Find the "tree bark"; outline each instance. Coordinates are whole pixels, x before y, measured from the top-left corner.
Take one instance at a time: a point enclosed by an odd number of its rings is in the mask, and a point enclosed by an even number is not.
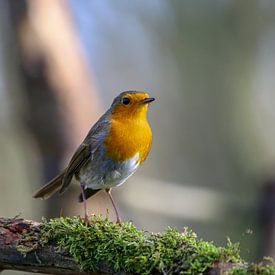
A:
[[[16,217],[11,219],[0,218],[0,272],[4,270],[9,270],[26,271],[35,273],[58,274],[127,274],[124,271],[116,272],[109,267],[107,263],[101,263],[98,267],[98,271],[97,273],[81,271],[78,265],[70,255],[67,250],[59,248],[56,243],[41,244],[41,223],[29,220],[25,220]],[[223,274],[234,266],[238,266],[238,264],[225,263],[221,262],[217,262],[213,267],[207,270],[204,274],[209,274],[213,275],[218,274]]]
[[[0,270],[19,270],[37,273],[60,274],[79,274],[80,271],[78,266],[70,256],[67,251],[58,249],[54,244],[43,247],[39,244],[38,239],[40,231],[40,223],[16,218],[12,219],[6,219],[0,218]],[[20,246],[22,246],[23,234],[28,233],[30,237],[23,245],[29,248],[30,251],[25,254],[20,251]],[[88,274],[84,272],[80,274]]]

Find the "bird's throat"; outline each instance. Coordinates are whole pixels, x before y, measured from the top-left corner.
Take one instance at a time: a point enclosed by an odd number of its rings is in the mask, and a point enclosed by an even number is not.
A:
[[[152,134],[151,129],[146,119],[121,118],[119,119],[112,119],[112,121],[109,135],[108,136],[105,141],[105,147],[107,156],[116,161],[124,161],[133,158],[138,152],[139,156],[139,163],[142,163],[146,158],[150,150],[151,146],[152,138]]]

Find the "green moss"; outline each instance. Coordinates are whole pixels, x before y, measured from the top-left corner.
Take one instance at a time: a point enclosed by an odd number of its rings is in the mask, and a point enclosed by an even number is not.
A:
[[[231,275],[251,275],[256,274],[271,275],[275,274],[275,270],[274,266],[267,265],[263,266],[256,264],[252,264],[247,267],[237,268],[232,269],[229,273]]]
[[[263,261],[257,264],[251,263],[252,264],[247,264],[241,267],[232,269],[229,274],[232,275],[247,275],[256,274],[271,275],[275,274],[275,263],[273,259],[269,257],[265,257]]]
[[[149,233],[139,230],[132,223],[125,223],[120,226],[109,221],[101,217],[93,216],[91,222],[92,226],[86,226],[83,221],[78,218],[64,218],[54,219],[44,223],[42,227],[42,243],[55,242],[61,247],[68,249],[70,253],[83,270],[88,271],[97,271],[104,262],[111,270],[142,274],[149,274],[155,272],[167,274],[173,274],[177,273],[186,274],[201,274],[216,263],[220,261],[225,262],[242,263],[239,253],[239,246],[234,244],[229,241],[225,248],[215,246],[212,242],[206,242],[198,239],[196,235],[192,231],[185,229],[181,232],[172,228],[168,228],[165,232],[157,234]]]

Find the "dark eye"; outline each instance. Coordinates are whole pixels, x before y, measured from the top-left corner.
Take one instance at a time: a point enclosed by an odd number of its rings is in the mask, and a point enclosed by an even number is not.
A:
[[[130,104],[130,99],[126,97],[125,96],[122,100],[122,104],[126,105]]]

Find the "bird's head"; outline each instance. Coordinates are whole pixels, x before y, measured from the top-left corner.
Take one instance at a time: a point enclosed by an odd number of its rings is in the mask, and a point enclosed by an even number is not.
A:
[[[117,117],[117,118],[122,116],[124,118],[146,118],[147,111],[149,103],[155,100],[154,98],[150,97],[148,93],[144,92],[132,91],[125,91],[127,92],[123,92],[116,97],[113,102],[111,106],[111,112],[113,117]]]

